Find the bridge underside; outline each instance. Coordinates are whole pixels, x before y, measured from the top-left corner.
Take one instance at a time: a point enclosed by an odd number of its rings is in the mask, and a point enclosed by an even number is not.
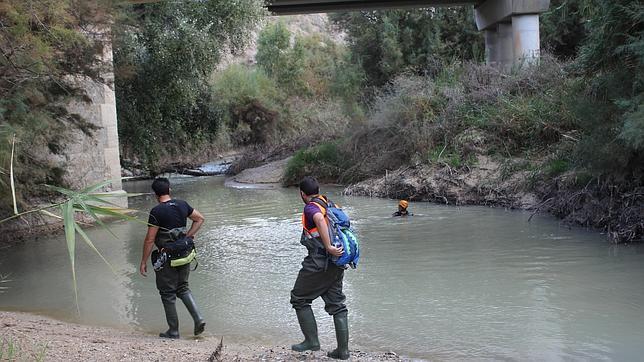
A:
[[[267,7],[269,11],[276,15],[336,12],[340,11],[361,10],[389,9],[400,8],[416,8],[440,6],[452,6],[477,3],[476,0],[391,0],[388,1],[384,0],[273,0],[267,2]]]

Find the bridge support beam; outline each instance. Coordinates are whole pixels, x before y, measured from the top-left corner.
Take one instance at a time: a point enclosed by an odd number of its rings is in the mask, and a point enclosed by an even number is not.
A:
[[[512,17],[512,29],[514,49],[513,50],[515,63],[529,62],[533,62],[540,57],[540,43],[539,20],[539,15],[527,14],[529,15],[517,15]]]
[[[66,106],[69,113],[78,115],[94,130],[88,134],[77,130],[71,130],[72,138],[66,148],[66,156],[62,159],[57,160],[66,171],[65,182],[73,188],[79,189],[111,179],[111,184],[100,190],[111,194],[110,201],[123,207],[127,207],[127,196],[122,189],[116,102],[113,84],[114,78],[113,67],[103,70],[101,75],[106,82],[98,82],[85,77],[79,77],[75,79],[76,86],[86,92],[86,100],[74,99]],[[113,56],[109,31],[98,29],[95,36],[103,45],[102,61],[107,65],[113,65]]]
[[[485,56],[487,64],[497,64],[499,57],[499,37],[497,29],[488,29],[484,31],[485,45]]]
[[[515,66],[519,66],[536,62],[540,55],[539,14],[548,10],[551,0],[485,0],[475,7],[475,19],[479,30],[485,31],[486,49],[486,63],[497,66],[503,69],[508,70]]]
[[[497,27],[499,42],[498,46],[499,50],[499,54],[496,65],[505,69],[508,69],[512,67],[514,60],[513,37],[512,23],[503,22],[498,24]]]

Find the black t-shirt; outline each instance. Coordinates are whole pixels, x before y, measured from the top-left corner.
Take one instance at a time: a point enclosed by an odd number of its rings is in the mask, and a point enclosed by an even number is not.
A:
[[[187,223],[187,217],[191,215],[194,210],[186,201],[175,199],[173,199],[159,204],[151,210],[148,222],[151,225],[158,226],[162,228],[170,230],[175,228],[186,227]]]

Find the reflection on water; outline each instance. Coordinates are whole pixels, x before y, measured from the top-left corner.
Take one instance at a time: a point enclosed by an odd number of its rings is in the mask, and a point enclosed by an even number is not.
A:
[[[358,271],[347,271],[345,287],[350,310],[351,338],[354,348],[384,351],[393,350],[404,355],[443,360],[482,359],[545,360],[591,359],[637,360],[641,357],[644,319],[644,254],[641,246],[609,246],[600,234],[577,229],[569,230],[548,216],[536,217],[529,224],[525,213],[478,207],[458,208],[424,204],[411,204],[415,218],[389,218],[396,207],[396,201],[340,196],[335,188],[330,195],[347,209],[354,221],[363,245],[363,256]],[[291,287],[306,249],[299,245],[301,201],[296,190],[272,189],[268,190],[224,188],[222,178],[176,178],[173,188],[176,197],[186,199],[208,219],[198,238],[199,266],[190,279],[193,291],[207,319],[209,332],[239,340],[286,344],[299,340],[299,329],[288,301]],[[79,246],[77,256],[82,323],[116,326],[131,326],[153,334],[164,328],[164,316],[152,276],[143,279],[137,272],[145,226],[133,223],[118,223],[111,226],[119,239],[96,227],[88,233],[117,271],[115,275],[84,244]],[[51,240],[29,243],[5,250],[0,256],[0,274],[11,274],[10,290],[0,296],[0,308],[39,312],[65,319],[76,319],[68,258],[63,238],[55,235]],[[331,346],[335,344],[331,318],[325,315],[321,300],[315,304],[323,345]],[[156,201],[150,196],[130,200],[131,207],[148,211]],[[149,191],[149,181],[126,184],[133,191]],[[189,315],[181,308],[183,334],[190,335]]]

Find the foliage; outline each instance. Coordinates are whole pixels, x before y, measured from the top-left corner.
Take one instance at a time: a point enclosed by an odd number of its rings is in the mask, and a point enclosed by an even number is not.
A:
[[[304,85],[302,81],[302,75],[304,71],[304,50],[301,43],[296,41],[291,46],[291,33],[281,21],[267,25],[259,34],[256,59],[258,65],[265,73],[271,77],[284,89],[293,94],[297,94],[304,89]]]
[[[274,80],[287,95],[326,98],[333,96],[344,97],[349,100],[355,100],[361,88],[363,80],[363,75],[360,68],[351,63],[350,54],[345,47],[324,34],[316,33],[306,36],[300,36],[294,37],[283,22],[276,22],[266,26],[259,34],[257,54],[256,58],[258,67]]]
[[[540,16],[540,26],[541,48],[546,52],[562,60],[570,60],[576,57],[581,46],[587,35],[586,20],[586,11],[588,4],[588,0],[552,0],[550,6],[549,10]]]
[[[281,21],[267,25],[259,34],[257,66],[231,65],[213,77],[212,84],[216,107],[223,109],[228,132],[235,145],[251,145],[246,156],[236,166],[255,164],[249,159],[254,155],[260,155],[263,160],[266,153],[253,151],[259,148],[285,151],[295,151],[300,147],[321,142],[324,138],[341,133],[347,126],[345,110],[356,113],[362,80],[361,72],[349,62],[349,55],[346,48],[326,35],[318,33],[294,37]]]
[[[311,175],[315,175],[321,182],[330,181],[335,181],[338,175],[342,174],[343,169],[347,166],[347,160],[346,155],[342,153],[336,142],[326,142],[310,148],[302,149],[295,153],[291,160],[288,162],[283,181],[287,185],[292,185],[297,184],[304,176]]]
[[[253,69],[240,65],[232,65],[215,76],[212,83],[212,90],[217,108],[224,110],[222,115],[225,122],[227,132],[235,145],[244,145],[252,143],[262,143],[273,129],[278,117],[278,110],[281,106],[284,96],[273,79],[264,74],[263,70]]]
[[[453,149],[448,150],[446,146],[440,147],[440,144],[439,147],[429,151],[429,155],[428,159],[430,164],[446,164],[453,168],[458,169],[465,165],[473,164],[475,162],[471,154],[470,157],[466,159],[461,155],[461,151]]]
[[[49,156],[63,153],[71,129],[78,129],[90,134],[95,129],[80,117],[67,111],[65,105],[72,99],[84,99],[84,92],[77,87],[77,79],[89,79],[99,82],[108,82],[100,77],[106,65],[102,60],[105,30],[112,19],[113,1],[107,0],[43,0],[39,1],[5,0],[0,5],[0,103],[0,173],[5,180],[11,158],[12,140],[15,135],[18,158],[14,158],[18,201],[23,202],[25,198],[34,195],[33,186],[41,183],[62,184],[64,171],[52,163]],[[8,184],[3,181],[0,185],[0,216],[5,213],[12,200],[8,196]]]
[[[546,173],[550,176],[556,176],[565,172],[570,169],[570,165],[569,161],[565,159],[558,158],[550,160],[545,166]]]
[[[350,145],[363,158],[368,155],[370,163],[354,160],[354,176],[358,179],[378,174],[396,165],[433,160],[443,150],[455,164],[461,164],[472,148],[481,152],[481,145],[461,141],[465,131],[485,138],[485,151],[510,156],[551,153],[559,154],[558,148],[566,149],[565,157],[544,167],[554,175],[570,167],[591,169],[595,174],[627,173],[638,169],[644,160],[644,123],[643,118],[644,58],[643,33],[644,5],[636,1],[619,2],[580,0],[555,0],[547,13],[542,16],[542,46],[561,59],[577,58],[574,63],[559,64],[545,56],[541,66],[507,76],[498,74],[485,67],[454,64],[453,59],[480,59],[481,42],[477,35],[464,41],[470,31],[474,32],[470,11],[463,8],[348,13],[334,16],[333,20],[347,32],[353,60],[361,65],[370,85],[383,86],[380,90],[368,89],[372,103],[369,121],[353,135]],[[450,37],[457,32],[462,38]]]
[[[588,89],[578,100],[578,108],[583,116],[579,118],[584,122],[585,136],[580,146],[579,157],[600,173],[637,171],[644,161],[644,72],[644,4],[637,1],[616,2],[610,1],[598,1],[590,3],[587,9],[588,17],[588,37],[581,48],[576,68],[590,81]]]
[[[475,28],[472,6],[432,8],[413,10],[369,11],[342,13],[330,17],[346,33],[354,62],[361,65],[370,85],[380,86],[408,69],[412,69],[419,73],[436,71],[435,60],[479,60],[483,58],[484,48],[481,34]]]
[[[580,124],[574,113],[574,100],[585,83],[568,77],[564,65],[548,57],[537,66],[504,77],[496,70],[478,64],[452,65],[434,76],[403,75],[396,78],[380,92],[375,95],[365,124],[355,127],[348,140],[337,144],[336,154],[343,156],[342,168],[313,150],[297,154],[288,173],[292,175],[301,175],[294,170],[320,171],[310,165],[331,165],[323,169],[324,177],[335,182],[354,182],[411,164],[445,164],[457,169],[472,165],[479,154],[500,155],[504,157],[525,157],[528,153],[547,154],[566,146],[578,137]],[[559,172],[562,165],[555,165],[554,171]],[[292,176],[286,178],[292,182]]]
[[[177,152],[186,153],[205,148],[216,136],[222,121],[222,111],[214,106],[215,102],[208,85],[209,78],[226,51],[236,52],[248,41],[252,31],[264,13],[260,0],[243,0],[237,1],[210,0],[197,2],[162,2],[133,6],[128,10],[135,14],[135,18],[120,24],[115,33],[115,51],[117,106],[119,114],[119,133],[124,157],[138,158],[149,168],[157,168],[162,158]]]

